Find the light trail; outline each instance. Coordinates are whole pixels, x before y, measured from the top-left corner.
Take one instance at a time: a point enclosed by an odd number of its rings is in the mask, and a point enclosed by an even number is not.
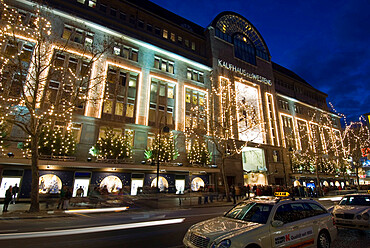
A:
[[[0,240],[18,239],[33,238],[37,238],[57,236],[73,235],[80,234],[84,234],[98,232],[112,231],[128,229],[136,228],[147,227],[162,225],[176,224],[181,223],[186,219],[184,218],[177,218],[179,219],[160,220],[156,221],[152,221],[133,223],[114,225],[94,227],[85,228],[71,229],[64,230],[46,231],[33,232],[21,233],[10,233],[0,234]]]
[[[91,209],[82,209],[70,210],[66,210],[63,212],[69,214],[80,213],[93,213],[110,212],[115,212],[124,211],[128,209],[128,207],[117,207],[115,208],[109,208]]]

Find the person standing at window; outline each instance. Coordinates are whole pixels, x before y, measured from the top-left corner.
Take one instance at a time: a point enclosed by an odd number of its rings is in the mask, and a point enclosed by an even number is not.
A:
[[[16,183],[14,187],[12,187],[12,203],[15,204],[17,196],[19,189],[19,187],[17,185]]]
[[[8,190],[6,190],[4,201],[3,212],[8,212],[8,206],[12,199],[12,186],[9,186]]]

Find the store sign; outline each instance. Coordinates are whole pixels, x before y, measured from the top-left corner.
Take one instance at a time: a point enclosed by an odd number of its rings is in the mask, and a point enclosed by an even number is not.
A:
[[[243,69],[232,64],[222,60],[223,59],[218,59],[218,67],[225,68],[231,71],[236,72],[245,77],[256,80],[258,82],[260,82],[268,85],[271,86],[272,84],[271,80],[268,79],[262,76],[252,73],[247,72],[246,69]]]

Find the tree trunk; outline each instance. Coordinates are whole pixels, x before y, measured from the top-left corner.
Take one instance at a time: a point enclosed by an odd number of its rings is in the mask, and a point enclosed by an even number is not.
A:
[[[321,196],[321,188],[320,184],[319,171],[319,164],[317,160],[316,165],[316,175],[317,185],[317,189],[318,197]]]
[[[225,191],[227,202],[231,202],[230,194],[229,189],[229,187],[225,173],[224,167],[225,165],[225,160],[226,159],[222,158],[222,163],[221,170],[224,183]]]
[[[31,202],[29,212],[38,212],[40,211],[39,200],[39,180],[38,159],[38,138],[37,136],[35,137],[31,137],[31,148],[32,160],[31,169],[32,175],[31,188],[31,192],[30,196],[31,198]]]
[[[357,186],[359,190],[360,186],[360,182],[358,173],[359,171],[359,169],[356,164],[355,170],[356,174]]]

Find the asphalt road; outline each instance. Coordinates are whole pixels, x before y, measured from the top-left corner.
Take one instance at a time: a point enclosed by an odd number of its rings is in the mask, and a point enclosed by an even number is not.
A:
[[[182,239],[187,229],[193,224],[203,220],[218,216],[224,212],[230,207],[211,207],[207,208],[197,208],[181,210],[155,211],[146,212],[146,213],[125,212],[105,214],[98,214],[82,215],[64,218],[43,219],[35,220],[4,220],[0,222],[0,247],[14,247],[18,248],[35,247],[64,247],[76,247],[80,248],[87,247],[119,247],[123,248],[158,247],[182,247]],[[338,248],[352,247],[359,248],[363,248],[370,247],[370,231],[364,232],[353,230],[339,229],[337,241],[336,239],[331,247]],[[4,240],[4,234],[15,235]],[[330,207],[331,202],[324,202],[325,206]]]

